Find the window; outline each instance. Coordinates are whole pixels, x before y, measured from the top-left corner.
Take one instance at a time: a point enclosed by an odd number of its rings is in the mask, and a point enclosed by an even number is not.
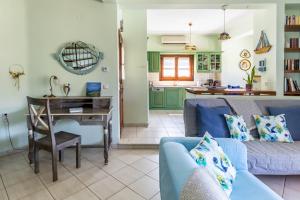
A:
[[[193,81],[194,79],[194,56],[192,55],[161,55],[161,59],[160,80],[163,81]]]

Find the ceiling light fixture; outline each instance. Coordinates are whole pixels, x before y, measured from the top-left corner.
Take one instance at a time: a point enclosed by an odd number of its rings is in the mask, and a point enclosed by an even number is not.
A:
[[[226,19],[226,15],[225,12],[226,14],[226,9],[227,5],[223,5],[222,7],[224,14],[224,31],[220,34],[219,39],[220,40],[227,40],[231,38],[231,37],[225,30]]]
[[[190,36],[189,41],[189,43],[185,45],[185,50],[192,51],[198,50],[197,49],[196,45],[192,44],[192,22],[191,22],[187,25],[189,25],[189,30],[190,28],[189,33],[190,31],[189,38]]]

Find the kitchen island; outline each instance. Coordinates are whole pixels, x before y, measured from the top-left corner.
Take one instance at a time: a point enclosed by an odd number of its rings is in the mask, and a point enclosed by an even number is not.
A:
[[[214,89],[200,88],[194,87],[192,88],[186,88],[186,92],[189,93],[196,95],[230,95],[249,96],[276,96],[276,91],[268,90],[257,90],[247,91],[244,89]]]

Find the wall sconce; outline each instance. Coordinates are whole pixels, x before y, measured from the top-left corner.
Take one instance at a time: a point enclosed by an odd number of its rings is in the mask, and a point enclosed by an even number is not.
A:
[[[21,76],[25,75],[23,67],[20,65],[15,64],[15,65],[10,66],[9,71],[9,73],[11,77],[15,82],[15,84],[14,84],[18,89],[19,91],[20,87],[20,76]]]

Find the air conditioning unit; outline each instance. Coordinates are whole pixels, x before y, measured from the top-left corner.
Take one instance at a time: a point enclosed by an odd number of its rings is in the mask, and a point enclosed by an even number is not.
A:
[[[161,36],[161,43],[164,44],[187,44],[188,42],[188,38],[184,35],[165,35]]]

